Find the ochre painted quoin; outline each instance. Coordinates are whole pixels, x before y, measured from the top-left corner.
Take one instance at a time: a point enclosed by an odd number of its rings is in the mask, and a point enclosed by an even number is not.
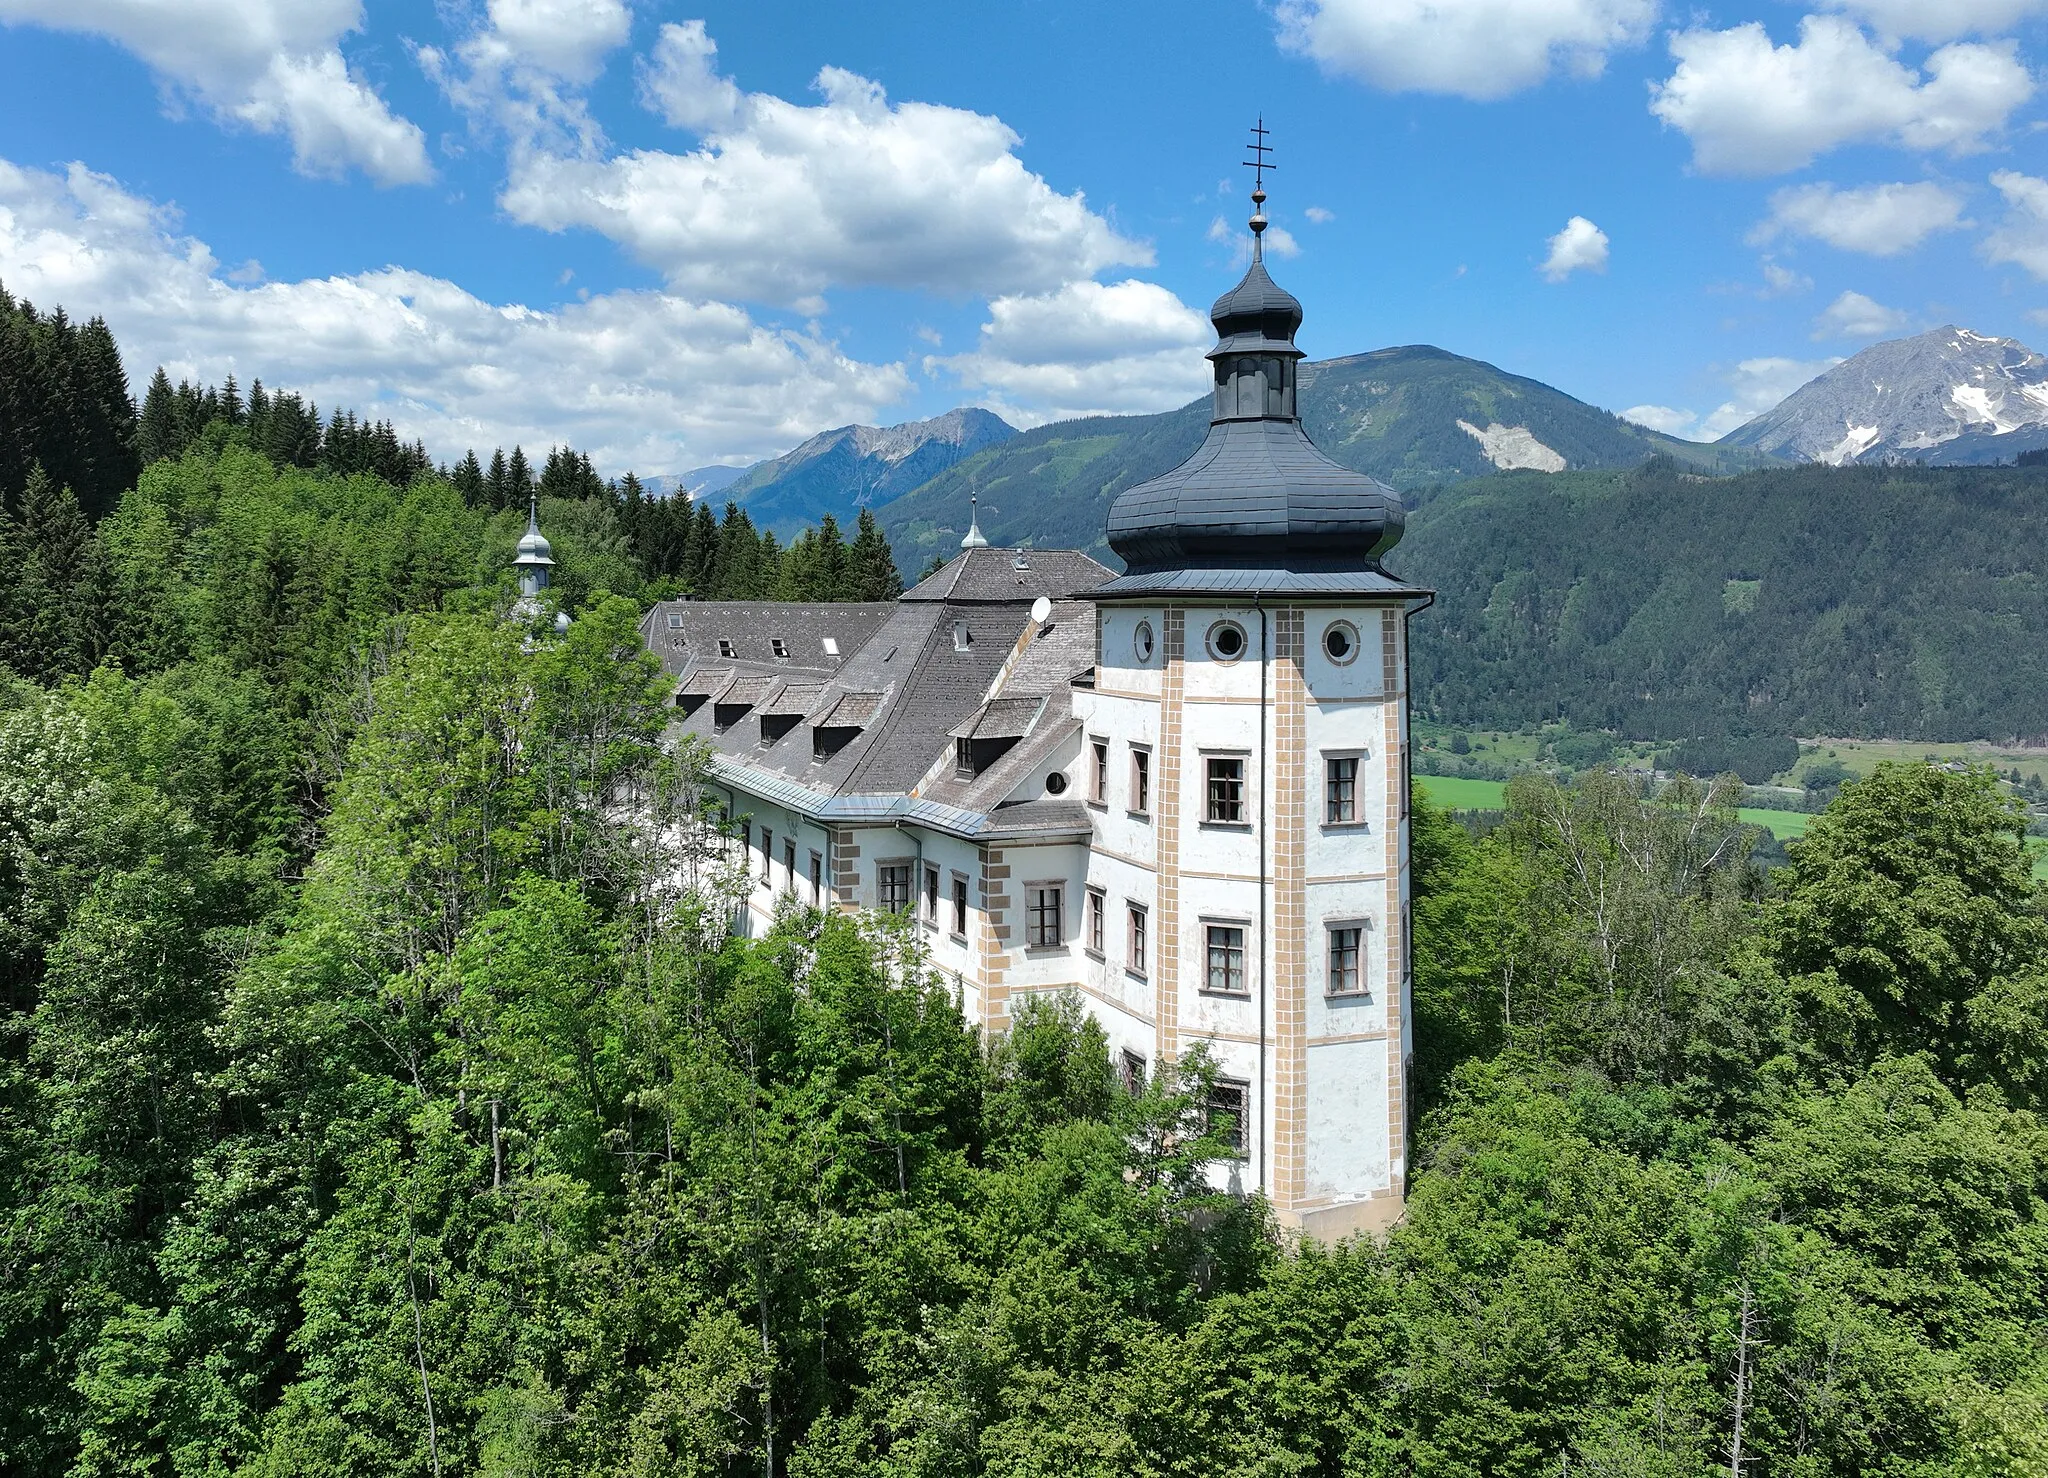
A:
[[[973,526],[959,556],[892,604],[664,603],[646,616],[643,637],[678,680],[675,732],[709,744],[714,787],[731,808],[754,887],[741,926],[765,929],[785,892],[831,908],[907,907],[969,1021],[999,1034],[1029,993],[1074,991],[1104,1029],[1119,1067],[1132,1079],[1204,1053],[1218,1078],[1210,1113],[1240,1144],[1209,1167],[1217,1186],[1267,1196],[1282,1224],[1324,1240],[1387,1226],[1404,1195],[1409,1031],[1406,618],[1430,599],[1382,567],[1401,530],[1401,503],[1388,488],[1325,459],[1302,432],[1296,402],[1300,305],[1266,274],[1256,213],[1251,268],[1215,306],[1214,415],[1205,444],[1180,467],[1117,497],[1106,530],[1122,576],[1073,551],[991,548]],[[788,867],[788,845],[824,859],[824,897],[812,898],[809,866]]]

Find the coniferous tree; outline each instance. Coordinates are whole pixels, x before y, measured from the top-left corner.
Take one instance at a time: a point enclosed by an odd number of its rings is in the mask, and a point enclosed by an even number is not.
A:
[[[862,507],[858,520],[856,537],[849,551],[846,589],[839,599],[868,602],[893,600],[903,593],[903,584],[888,544],[871,509]]]
[[[533,477],[522,447],[515,445],[507,466],[506,492],[506,504],[501,506],[525,507],[536,490]]]
[[[74,591],[84,573],[93,534],[70,488],[59,488],[39,464],[32,469],[23,495],[23,542],[26,550],[20,579],[22,604],[29,636],[26,673],[46,681],[79,668]]]
[[[463,499],[466,506],[474,508],[487,506],[488,488],[485,475],[473,449],[469,449],[453,470],[451,480]]]
[[[181,455],[185,445],[177,398],[164,369],[160,365],[153,375],[146,393],[138,428],[137,449],[140,461],[145,465]]]
[[[494,451],[485,480],[485,497],[484,506],[493,510],[501,510],[509,505],[511,494],[511,481],[508,460],[500,447]]]
[[[246,418],[244,404],[234,375],[230,372],[226,377],[220,391],[220,416],[231,426],[244,424]]]

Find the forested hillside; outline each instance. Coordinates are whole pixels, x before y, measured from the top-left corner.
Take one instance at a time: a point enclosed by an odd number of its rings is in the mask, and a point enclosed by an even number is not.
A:
[[[1698,470],[1727,471],[1771,460],[1752,449],[1686,443],[1652,432],[1532,380],[1429,346],[1408,346],[1304,364],[1300,372],[1303,425],[1319,447],[1340,464],[1370,474],[1405,492],[1492,473],[1496,464],[1481,440],[1463,427],[1521,427],[1570,468],[1629,468],[1661,452]],[[1121,490],[1171,469],[1200,445],[1210,419],[1207,396],[1175,411],[1151,416],[1099,417],[1051,423],[981,452],[880,509],[889,536],[911,564],[952,549],[965,529],[970,495],[979,497],[982,530],[995,542],[1103,551],[1107,508]]]
[[[223,413],[141,476],[97,527],[49,476],[23,481],[11,615],[52,623],[0,671],[0,1471],[28,1476],[644,1476],[1432,1474],[1453,1478],[2038,1475],[2048,1459],[2048,924],[2015,807],[1990,773],[1895,765],[1851,785],[1766,877],[1725,787],[1648,792],[1613,772],[1512,784],[1503,823],[1478,840],[1423,804],[1415,828],[1413,1147],[1407,1218],[1383,1242],[1297,1247],[1254,1197],[1215,1193],[1202,1174],[1234,1129],[1207,1114],[1209,1065],[1193,1054],[1132,1090],[1074,998],[1029,999],[994,1040],[969,1028],[902,922],[789,908],[764,940],[726,937],[740,888],[693,750],[665,750],[667,681],[636,639],[641,599],[677,580],[763,579],[765,541],[735,512],[694,535],[711,566],[653,570],[645,505],[609,488],[542,500],[570,628],[510,623],[508,557],[526,512],[423,469],[409,482],[270,459]]]
[[[1932,740],[2028,738],[2048,734],[2048,588],[2040,581],[2038,551],[2048,546],[2048,477],[2037,469],[1805,466],[1704,480],[1662,460],[1631,473],[1503,474],[1449,488],[1422,501],[1390,563],[1405,577],[1438,590],[1437,602],[1414,626],[1414,685],[1422,711],[1458,724],[1511,727],[1549,718],[1653,739],[1732,734],[1879,736]]]

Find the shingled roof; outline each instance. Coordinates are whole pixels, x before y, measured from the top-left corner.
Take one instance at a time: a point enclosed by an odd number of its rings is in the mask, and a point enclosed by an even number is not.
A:
[[[1041,595],[1056,599],[1085,594],[1111,578],[1113,572],[1077,550],[968,548],[901,597],[903,601],[966,604],[1031,602]]]

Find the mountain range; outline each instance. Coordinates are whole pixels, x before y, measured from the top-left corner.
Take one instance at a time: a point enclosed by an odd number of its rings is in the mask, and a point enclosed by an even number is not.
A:
[[[1016,436],[1016,428],[982,408],[962,407],[933,418],[882,428],[858,425],[835,428],[816,435],[784,455],[749,467],[717,492],[723,500],[737,502],[757,526],[787,540],[828,513],[849,524],[860,508],[884,504],[933,479],[961,460]]]
[[[1710,445],[1681,440],[1632,423],[1534,380],[1431,346],[1402,346],[1302,365],[1301,408],[1309,434],[1329,456],[1411,495],[1493,473],[1629,469],[1661,454],[1687,473],[1721,475],[1787,462],[1968,464],[2010,461],[2016,453],[2048,445],[2048,360],[2016,341],[1949,327],[1874,345],[1808,383],[1771,410]],[[787,538],[829,513],[849,524],[861,507],[874,507],[907,570],[956,548],[976,499],[983,532],[995,542],[1101,550],[1106,509],[1122,489],[1169,470],[1199,445],[1209,421],[1207,396],[1170,412],[1059,421],[1020,432],[989,411],[971,407],[892,427],[844,426],[820,433],[784,455],[745,468],[709,467],[647,482],[652,491],[737,502],[761,528]]]
[[[1771,410],[1725,436],[1722,445],[1747,447],[1793,460],[1835,464],[1920,461],[1938,465],[2008,462],[2019,452],[2048,446],[2048,359],[2010,338],[1993,338],[1948,324],[1920,335],[1876,344],[1813,379]]]
[[[1335,460],[1407,492],[1501,471],[1632,467],[1661,453],[1700,473],[1730,472],[1776,460],[1752,448],[1689,443],[1640,427],[1543,384],[1431,346],[1407,346],[1303,364],[1300,384],[1304,424],[1319,447]],[[1209,422],[1208,396],[1173,411],[1147,416],[1085,418],[1040,426],[982,451],[877,510],[906,569],[951,549],[967,526],[970,496],[978,498],[981,527],[992,541],[1100,550],[1107,506],[1121,489],[1169,470],[1199,445]]]

